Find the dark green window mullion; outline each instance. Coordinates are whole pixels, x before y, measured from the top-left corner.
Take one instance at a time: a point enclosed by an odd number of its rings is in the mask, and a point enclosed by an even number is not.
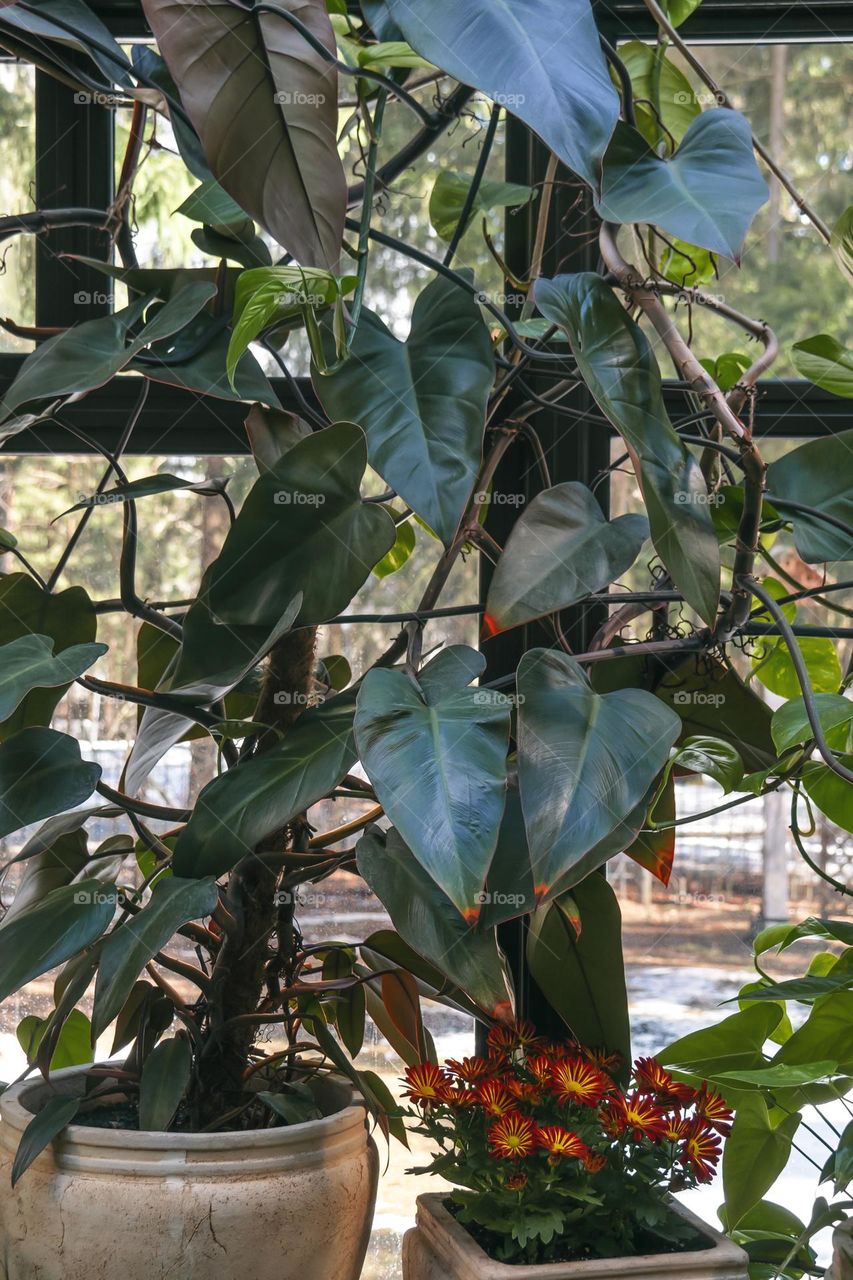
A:
[[[35,186],[36,208],[43,209],[67,208],[108,209],[114,196],[114,172],[113,111],[43,73],[36,72],[36,147]],[[41,326],[66,326],[109,313],[112,307],[112,290],[108,277],[60,257],[64,254],[106,258],[110,244],[107,233],[82,227],[68,227],[39,238],[36,260],[36,323]]]

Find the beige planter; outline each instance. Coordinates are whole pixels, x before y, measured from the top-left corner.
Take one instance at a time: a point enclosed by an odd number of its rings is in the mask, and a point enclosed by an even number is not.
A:
[[[20,1135],[48,1094],[45,1083],[32,1081],[11,1088],[0,1099],[0,1272],[1,1280],[358,1280],[369,1238],[378,1177],[378,1152],[368,1134],[363,1106],[353,1105],[351,1088],[343,1082],[324,1081],[317,1096],[326,1118],[297,1125],[253,1132],[191,1135],[109,1130],[71,1125],[10,1190],[10,1168]],[[55,1074],[54,1084],[71,1094],[81,1087],[77,1068]]]
[[[640,1257],[525,1266],[513,1265],[492,1261],[462,1225],[444,1207],[445,1194],[431,1194],[418,1197],[417,1226],[405,1235],[403,1245],[403,1280],[641,1280],[747,1280],[747,1257],[745,1253],[678,1203],[673,1201],[673,1211],[708,1237],[708,1249],[699,1251],[644,1256]]]

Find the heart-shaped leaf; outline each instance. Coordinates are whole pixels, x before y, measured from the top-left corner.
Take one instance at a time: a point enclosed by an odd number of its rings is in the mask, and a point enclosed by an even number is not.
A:
[[[818,386],[839,396],[848,398],[853,397],[853,351],[828,334],[821,334],[794,344],[791,352],[793,362],[799,373]]]
[[[669,133],[676,144],[680,142],[691,122],[700,114],[701,108],[698,98],[686,76],[666,55],[664,48],[637,39],[619,44],[619,55],[630,76],[635,99],[636,125],[650,145],[654,146]]]
[[[271,13],[260,13],[219,0],[143,0],[145,14],[175,82],[180,85],[183,104],[201,140],[207,164],[224,190],[302,264],[335,269],[340,253],[346,205],[346,181],[337,149],[338,101],[336,71],[291,24]],[[335,52],[335,39],[324,0],[281,0],[279,8],[299,19],[331,53]]]
[[[581,375],[602,411],[622,435],[632,457],[648,514],[653,544],[680,591],[704,621],[710,624],[716,615],[720,582],[720,553],[709,509],[707,488],[699,466],[673,428],[663,404],[660,371],[648,341],[601,276],[587,273],[537,281],[534,298],[544,317],[566,329]]]
[[[259,842],[333,789],[357,759],[353,736],[354,696],[346,692],[313,709],[306,711],[278,744],[252,759],[242,762],[208,784],[199,795],[192,818],[179,837],[175,849],[173,865],[176,875],[190,877],[222,874],[255,849]]]
[[[4,999],[31,981],[72,957],[99,938],[112,921],[117,901],[116,886],[93,880],[88,880],[56,888],[25,911],[0,925],[0,999]]]
[[[98,1038],[119,1014],[143,969],[171,939],[180,926],[211,914],[217,906],[218,894],[213,878],[185,880],[169,875],[154,886],[150,900],[140,911],[112,932],[101,947],[95,991],[92,1017],[93,1037]]]
[[[853,559],[853,535],[789,504],[803,504],[853,527],[853,493],[849,479],[853,445],[853,429],[807,442],[770,465],[767,478],[768,495],[784,516],[792,520],[796,550],[808,564]]]
[[[455,78],[478,89],[507,108],[537,132],[566,165],[595,187],[598,183],[601,158],[618,116],[619,102],[607,70],[589,0],[468,0],[464,6],[449,0],[431,0],[428,6],[405,0],[384,0],[385,10],[414,50]]]
[[[82,760],[78,740],[49,728],[32,727],[22,730],[0,745],[0,837],[6,836],[37,820],[57,814],[82,803],[92,794],[101,775],[101,765]]]
[[[432,190],[429,207],[430,220],[441,240],[450,241],[454,235],[466,203],[472,180],[470,175],[447,169],[439,173]],[[512,208],[526,204],[535,198],[537,193],[535,188],[519,184],[487,180],[483,180],[478,189],[466,223],[465,231],[470,227],[476,217],[483,215],[495,208]]]
[[[400,936],[422,956],[433,964],[490,1016],[495,1016],[507,1005],[508,995],[505,975],[493,930],[473,932],[456,907],[406,845],[395,829],[385,832],[373,827],[358,843],[357,860],[359,872],[387,910]]]
[[[466,687],[470,681],[472,655],[482,669],[482,658],[463,646],[451,646],[426,666],[417,681],[400,670],[374,669],[368,673],[359,692],[355,726],[359,754],[381,804],[417,860],[470,924],[477,920],[482,906],[480,897],[495,848],[506,795],[506,757],[510,720],[508,699],[492,691]]]
[[[6,720],[30,690],[38,688],[52,688],[69,684],[86,670],[107,651],[107,646],[102,644],[72,645],[57,654],[53,653],[54,643],[50,636],[32,634],[23,636],[0,647],[0,720]]]
[[[693,773],[706,775],[716,781],[726,794],[736,789],[744,774],[743,762],[736,748],[726,740],[708,735],[687,737],[670,762],[673,767]]]
[[[621,826],[644,801],[682,727],[679,718],[643,689],[625,689],[603,696],[596,693],[575,660],[560,652],[540,649],[527,651],[518,668],[518,736],[520,791],[537,893],[544,894],[557,885],[568,889],[567,876],[580,866],[585,855]],[[642,825],[645,809],[641,810],[635,831]],[[627,834],[623,849],[633,837]]]
[[[216,619],[233,626],[273,627],[280,615],[281,601],[301,591],[303,598],[298,623],[304,625],[326,621],[344,609],[371,571],[395,543],[396,529],[388,513],[378,505],[362,503],[359,487],[367,464],[367,447],[363,432],[351,423],[340,422],[301,441],[255,483],[207,576],[206,601]]]
[[[565,482],[538,494],[514,524],[491,581],[486,607],[485,627],[493,634],[565,608],[608,586],[631,567],[649,533],[648,522],[639,515],[624,515],[608,522],[591,491],[578,482]]]
[[[439,276],[419,296],[414,307],[409,338],[400,343],[375,313],[364,310],[351,345],[349,358],[332,373],[322,375],[313,369],[314,388],[329,416],[356,420],[366,432],[370,463],[396,492],[449,545],[475,481],[481,456],[487,402],[494,378],[494,361],[488,332],[473,297],[452,282]]]
[[[727,1219],[733,1229],[747,1212],[757,1204],[787,1164],[793,1139],[802,1120],[798,1113],[788,1114],[778,1107],[771,1115],[763,1095],[756,1092],[742,1095],[738,1102],[736,1118],[723,1152],[723,1174]]]
[[[739,261],[744,240],[755,213],[767,200],[770,192],[754,158],[751,126],[742,114],[727,108],[711,108],[695,118],[686,131],[678,149],[670,159],[661,159],[637,130],[620,121],[605,154],[601,196],[596,206],[601,217],[615,223],[651,223],[680,239]]]

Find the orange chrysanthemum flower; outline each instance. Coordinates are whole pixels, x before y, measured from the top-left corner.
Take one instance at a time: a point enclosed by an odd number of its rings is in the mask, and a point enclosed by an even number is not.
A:
[[[470,1108],[478,1103],[478,1099],[476,1091],[472,1089],[464,1087],[450,1088],[445,1099],[448,1105],[457,1108]]]
[[[721,1151],[721,1138],[698,1116],[689,1124],[681,1157],[683,1163],[691,1167],[700,1182],[710,1182],[714,1176]]]
[[[447,1101],[452,1086],[449,1077],[439,1067],[432,1063],[424,1063],[408,1067],[405,1071],[405,1085],[404,1096],[416,1103],[427,1104]]]
[[[731,1131],[733,1118],[733,1112],[726,1104],[722,1096],[708,1090],[707,1084],[703,1084],[696,1098],[696,1107],[697,1115],[705,1121],[708,1126],[723,1136],[728,1136]]]
[[[526,1068],[540,1084],[546,1084],[550,1081],[552,1069],[554,1065],[552,1058],[544,1054],[540,1054],[529,1058],[526,1063]]]
[[[482,1106],[489,1115],[500,1118],[505,1116],[514,1111],[516,1106],[515,1100],[504,1085],[500,1082],[495,1080],[488,1080],[478,1085],[475,1091],[478,1104]]]
[[[522,1173],[514,1173],[508,1178],[504,1184],[505,1188],[510,1191],[521,1191],[528,1185],[528,1178],[526,1174]]]
[[[540,1100],[541,1094],[540,1088],[535,1083],[514,1078],[506,1079],[506,1088],[517,1101],[534,1104]]]
[[[601,1110],[601,1121],[606,1131],[617,1137],[629,1131],[636,1142],[645,1136],[653,1141],[659,1141],[664,1137],[668,1118],[665,1112],[651,1099],[636,1091],[627,1097],[620,1094],[610,1103]]]
[[[696,1095],[696,1091],[689,1086],[675,1081],[669,1073],[655,1058],[639,1058],[634,1067],[634,1075],[638,1086],[654,1094],[658,1101],[670,1105],[685,1105],[691,1103]]]
[[[527,1156],[534,1150],[536,1143],[534,1126],[530,1120],[518,1113],[513,1113],[502,1118],[489,1129],[488,1140],[491,1154],[496,1157],[515,1160]]]
[[[467,1084],[473,1085],[494,1075],[496,1068],[496,1063],[481,1056],[465,1057],[461,1061],[451,1059],[446,1062],[446,1068]]]
[[[560,1102],[571,1102],[590,1107],[596,1107],[612,1089],[612,1082],[600,1069],[578,1058],[570,1058],[553,1064],[550,1077],[550,1085]]]
[[[605,1072],[611,1073],[619,1067],[622,1061],[622,1056],[618,1052],[608,1053],[602,1049],[594,1049],[583,1046],[578,1046],[578,1050],[582,1056]]]
[[[584,1160],[590,1155],[589,1150],[586,1144],[574,1133],[560,1126],[554,1125],[540,1128],[537,1133],[537,1142],[542,1147],[553,1157],[562,1157],[571,1156]]]
[[[535,1027],[528,1020],[516,1023],[501,1023],[492,1027],[487,1036],[487,1044],[490,1049],[503,1053],[513,1052],[521,1048],[529,1049],[542,1043],[536,1032]]]
[[[674,1116],[667,1116],[666,1125],[663,1136],[665,1140],[675,1143],[682,1141],[685,1137],[689,1129],[690,1121]]]
[[[607,1163],[607,1158],[605,1154],[590,1152],[583,1158],[583,1164],[586,1171],[594,1174],[599,1172],[604,1169]]]

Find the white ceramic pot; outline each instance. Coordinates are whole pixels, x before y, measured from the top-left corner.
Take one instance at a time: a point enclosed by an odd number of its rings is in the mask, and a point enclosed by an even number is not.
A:
[[[417,1198],[417,1225],[406,1234],[403,1245],[403,1280],[747,1280],[747,1256],[742,1250],[674,1201],[672,1211],[708,1238],[708,1249],[672,1254],[647,1255],[639,1257],[524,1266],[492,1261],[465,1229],[444,1206],[445,1194],[430,1194]]]
[[[209,1134],[157,1133],[101,1129],[71,1124],[10,1191],[10,1167],[22,1132],[49,1093],[42,1080],[11,1087],[0,1099],[0,1277],[4,1280],[358,1280],[367,1248],[378,1179],[378,1152],[367,1130],[364,1107],[355,1104],[347,1083],[327,1080],[316,1091],[325,1119],[260,1131]],[[78,1068],[54,1074],[54,1085],[71,1094],[80,1088],[81,1074]]]

